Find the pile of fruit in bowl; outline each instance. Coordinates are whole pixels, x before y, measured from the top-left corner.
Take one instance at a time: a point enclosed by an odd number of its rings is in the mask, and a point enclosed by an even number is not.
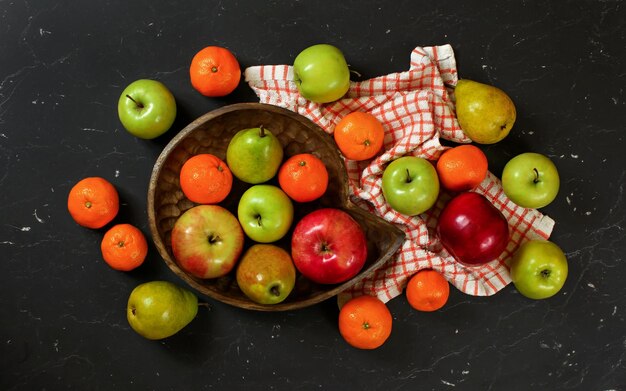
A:
[[[349,199],[345,166],[332,137],[306,118],[282,108],[258,103],[244,103],[224,107],[208,113],[190,124],[171,140],[155,163],[148,191],[148,213],[153,241],[171,270],[199,292],[223,302],[243,308],[270,311],[296,309],[311,305],[331,297],[355,284],[390,258],[403,242],[404,234],[400,229],[352,204]]]

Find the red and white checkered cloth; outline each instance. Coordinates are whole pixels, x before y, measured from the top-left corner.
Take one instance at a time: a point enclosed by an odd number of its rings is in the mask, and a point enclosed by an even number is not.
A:
[[[446,148],[440,144],[440,138],[459,143],[470,143],[455,118],[453,88],[458,80],[454,53],[450,45],[433,47],[417,47],[411,53],[409,70],[383,76],[360,82],[352,82],[349,90],[342,100],[327,104],[317,104],[302,98],[294,82],[292,66],[283,65],[256,66],[245,69],[245,79],[258,96],[261,102],[284,107],[307,117],[322,127],[326,132],[331,133],[342,117],[353,111],[368,111],[380,120],[385,130],[384,151],[372,160],[360,162],[345,159],[351,197],[356,204],[401,227],[406,234],[406,240],[392,259],[360,283],[340,295],[339,301],[365,294],[378,296],[384,303],[401,294],[409,278],[420,269],[431,268],[440,272],[456,287],[467,294],[483,296],[495,294],[511,281],[506,263],[521,243],[531,239],[549,239],[555,221],[535,210],[519,207],[504,195],[499,179],[491,173],[474,191],[486,196],[507,217],[512,235],[505,252],[496,260],[480,267],[465,267],[454,260],[441,245],[434,232],[438,216],[451,194],[443,189],[435,206],[423,215],[410,217],[394,212],[385,201],[381,191],[382,174],[386,163],[404,155],[420,156],[435,161]]]

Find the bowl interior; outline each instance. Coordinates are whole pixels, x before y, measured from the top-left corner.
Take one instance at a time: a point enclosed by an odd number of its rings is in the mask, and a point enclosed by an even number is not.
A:
[[[290,310],[309,306],[329,298],[357,283],[392,256],[400,246],[405,236],[400,229],[354,205],[349,199],[347,175],[343,161],[332,138],[310,120],[286,109],[259,103],[242,103],[223,107],[202,116],[190,124],[172,139],[159,156],[154,166],[148,190],[148,212],[151,234],[156,247],[170,269],[192,287],[203,294],[228,304],[243,308],[268,311]],[[231,137],[240,130],[261,125],[271,131],[280,141],[284,150],[284,160],[298,153],[312,153],[324,162],[329,173],[329,184],[326,193],[318,200],[307,203],[294,203],[294,222],[289,233],[275,244],[290,252],[291,233],[296,223],[307,213],[323,207],[334,207],[346,211],[362,226],[368,241],[368,258],[365,265],[358,275],[346,282],[338,285],[318,285],[298,274],[295,288],[284,302],[273,305],[256,304],[247,298],[237,286],[234,271],[223,277],[215,279],[200,279],[186,272],[179,267],[172,255],[170,233],[178,217],[186,210],[196,205],[185,197],[179,185],[179,173],[184,162],[193,155],[210,152],[226,162],[226,150]],[[250,185],[235,179],[229,196],[219,204],[229,210],[236,216],[239,198]],[[244,252],[253,242],[246,237]],[[268,183],[278,185],[275,178]]]

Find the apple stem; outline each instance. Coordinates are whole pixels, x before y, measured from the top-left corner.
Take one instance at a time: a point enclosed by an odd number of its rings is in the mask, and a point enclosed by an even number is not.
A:
[[[548,278],[550,275],[551,274],[550,270],[546,269],[545,269],[540,272],[541,276],[541,277],[545,278]]]
[[[408,183],[412,182],[412,179],[411,178],[409,169],[406,169],[407,178],[406,179],[406,183]]]
[[[256,216],[257,218],[258,227],[259,226],[263,225],[262,224],[262,219],[261,215]]]
[[[222,240],[221,239],[219,236],[218,236],[214,234],[210,234],[208,237],[208,240],[209,244],[214,244]]]
[[[538,183],[539,181],[539,173],[537,169],[535,168],[533,168],[533,169],[535,173],[535,177],[533,181],[533,183]]]
[[[136,104],[139,108],[144,108],[144,105],[141,103],[134,100],[131,96],[127,94],[126,97]]]
[[[265,129],[263,125],[261,124],[259,127],[259,136],[263,138],[264,137],[266,136]]]

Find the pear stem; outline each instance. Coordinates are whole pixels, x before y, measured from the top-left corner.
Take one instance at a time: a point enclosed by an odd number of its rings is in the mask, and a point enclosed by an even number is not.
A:
[[[210,303],[202,302],[198,302],[198,306],[200,307],[204,307],[210,310],[211,308],[209,304]]]
[[[259,136],[262,138],[266,136],[266,134],[264,126],[261,124],[259,127]]]

